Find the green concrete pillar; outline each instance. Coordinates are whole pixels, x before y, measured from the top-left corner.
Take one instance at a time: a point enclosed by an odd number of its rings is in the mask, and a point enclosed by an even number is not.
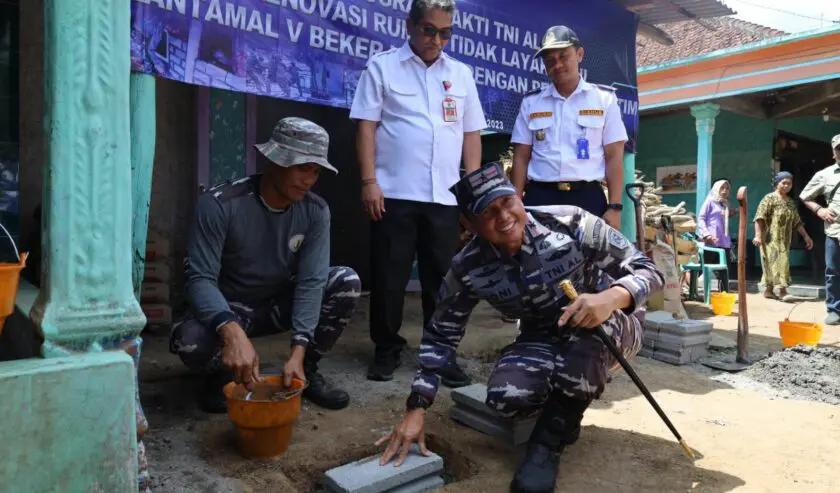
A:
[[[130,2],[123,0],[103,0],[80,2],[61,0],[44,0],[44,66],[46,153],[43,176],[42,267],[41,289],[30,314],[43,336],[42,355],[48,358],[68,356],[75,353],[120,350],[128,353],[137,366],[143,340],[138,336],[145,324],[145,317],[135,296],[132,281],[133,242],[132,169],[130,95]],[[138,481],[142,492],[148,484],[142,441],[133,445],[124,442],[125,434],[115,435],[112,446],[137,451],[139,461],[123,466],[136,468],[129,473]],[[147,425],[140,406],[136,405],[131,411],[135,424],[133,441],[141,437]],[[122,390],[139,403],[136,380],[121,386]],[[55,402],[64,402],[69,398],[56,380],[53,396]],[[108,414],[92,400],[87,413],[96,416]],[[140,152],[139,156],[148,159],[149,152]]]
[[[636,222],[634,203],[623,189],[622,196],[621,231],[626,237],[635,242],[636,236]],[[636,155],[633,153],[624,153],[624,184],[635,183],[635,165]]]
[[[31,312],[44,337],[42,351],[45,356],[63,355],[73,351],[99,350],[138,335],[145,324],[145,318],[132,288],[132,193],[129,97],[130,89],[130,3],[123,0],[99,0],[95,2],[68,2],[61,0],[45,0],[45,115],[47,158],[45,162],[43,196],[43,260],[42,289]]]
[[[132,280],[134,295],[139,301],[143,277],[150,205],[156,137],[156,79],[151,75],[133,72],[130,76],[130,103],[131,163],[133,244],[132,249]]]
[[[695,213],[699,216],[699,212],[711,188],[711,177],[713,150],[713,138],[715,127],[715,120],[720,112],[720,105],[712,103],[704,103],[691,107],[691,112],[696,120],[696,129],[698,137],[697,164],[696,207]]]

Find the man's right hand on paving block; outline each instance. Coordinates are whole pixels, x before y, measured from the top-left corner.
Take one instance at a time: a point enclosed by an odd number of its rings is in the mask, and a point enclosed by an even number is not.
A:
[[[259,371],[259,358],[250,340],[240,326],[234,322],[229,322],[219,330],[223,340],[223,348],[221,354],[221,360],[223,365],[234,373],[234,381],[245,385],[251,391],[252,386],[260,380]]]
[[[376,182],[362,184],[362,200],[364,209],[371,219],[375,221],[381,220],[385,210],[384,195],[379,186]]]
[[[381,456],[380,463],[381,466],[388,464],[400,451],[399,456],[394,467],[399,467],[407,458],[411,445],[416,442],[419,446],[421,454],[428,457],[429,453],[425,444],[424,424],[425,410],[421,409],[417,409],[408,411],[402,421],[394,427],[391,433],[379,439],[374,445],[379,446],[389,440],[388,446]]]

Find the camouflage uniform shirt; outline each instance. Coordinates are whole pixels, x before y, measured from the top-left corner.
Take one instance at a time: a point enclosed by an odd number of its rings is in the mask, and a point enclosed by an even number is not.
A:
[[[629,315],[644,305],[650,293],[663,289],[664,278],[651,260],[638,251],[622,234],[610,227],[601,219],[574,206],[553,206],[542,211],[529,211],[521,251],[514,256],[508,256],[480,237],[474,238],[456,255],[440,289],[436,311],[424,332],[420,350],[420,368],[413,382],[412,391],[434,401],[439,382],[436,371],[449,360],[461,341],[469,315],[480,300],[485,300],[507,317],[520,318],[522,336],[547,337],[558,332],[557,321],[569,301],[559,287],[559,281],[570,279],[579,293],[599,292],[598,285],[622,286],[632,295],[632,304],[623,311]]]

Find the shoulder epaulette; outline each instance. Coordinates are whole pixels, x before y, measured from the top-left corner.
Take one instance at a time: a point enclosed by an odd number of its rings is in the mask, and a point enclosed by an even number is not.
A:
[[[538,88],[528,92],[524,93],[523,97],[527,97],[535,95],[541,93],[543,89],[542,88]]]
[[[240,197],[255,193],[255,180],[253,176],[243,178],[229,181],[216,185],[205,193],[211,194],[214,198],[220,202],[225,202]]]
[[[603,89],[611,92],[615,92],[618,90],[614,87],[601,84],[592,84],[595,86],[601,89]]]

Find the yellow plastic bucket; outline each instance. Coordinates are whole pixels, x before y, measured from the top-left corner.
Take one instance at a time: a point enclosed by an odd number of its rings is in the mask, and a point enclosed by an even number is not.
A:
[[[0,263],[0,334],[2,334],[6,319],[13,313],[15,304],[17,288],[19,283],[20,273],[24,268],[28,254],[19,252],[13,238],[1,223],[0,228],[8,237],[12,244],[18,263]]]
[[[821,338],[823,329],[823,324],[812,322],[806,322],[790,321],[789,318],[793,311],[800,304],[796,304],[791,310],[786,320],[778,322],[780,335],[782,339],[784,348],[802,344],[814,346],[818,344]]]
[[[713,313],[717,315],[727,316],[732,314],[737,297],[735,294],[724,292],[718,292],[714,293],[711,293],[710,300]]]

